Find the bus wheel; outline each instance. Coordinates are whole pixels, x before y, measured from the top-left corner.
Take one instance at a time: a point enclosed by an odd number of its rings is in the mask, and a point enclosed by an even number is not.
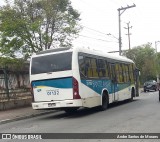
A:
[[[67,113],[75,113],[79,108],[80,107],[76,107],[74,108],[66,108],[63,110]]]
[[[133,101],[133,97],[135,97],[135,90],[136,89],[132,88],[130,101]]]
[[[101,110],[103,111],[107,109],[108,107],[109,102],[108,95],[105,93],[103,93],[102,100],[102,105],[100,107]]]

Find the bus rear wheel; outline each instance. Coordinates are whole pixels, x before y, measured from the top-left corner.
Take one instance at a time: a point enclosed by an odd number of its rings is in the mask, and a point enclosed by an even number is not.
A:
[[[103,93],[102,100],[102,105],[100,106],[100,110],[104,111],[105,110],[108,108],[109,102],[108,95],[105,93]]]

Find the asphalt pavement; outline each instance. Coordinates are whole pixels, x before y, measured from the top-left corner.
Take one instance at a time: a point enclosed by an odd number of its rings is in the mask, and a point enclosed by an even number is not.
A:
[[[20,120],[33,117],[42,115],[54,112],[56,110],[33,110],[31,106],[27,106],[29,107],[25,107],[13,109],[0,111],[0,124],[8,123],[11,122]]]

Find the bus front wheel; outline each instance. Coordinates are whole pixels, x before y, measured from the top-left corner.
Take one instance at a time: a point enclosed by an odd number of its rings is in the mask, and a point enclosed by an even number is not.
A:
[[[101,110],[103,111],[107,109],[109,104],[109,102],[108,95],[105,93],[103,93],[102,99],[102,103],[100,107]]]
[[[133,97],[135,97],[135,89],[133,87],[131,91],[131,96],[130,101],[133,101]]]

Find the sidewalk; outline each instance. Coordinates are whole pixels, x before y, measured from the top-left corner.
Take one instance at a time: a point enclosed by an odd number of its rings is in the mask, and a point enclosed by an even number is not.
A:
[[[13,109],[0,111],[0,125],[5,123],[9,123],[10,122],[24,119],[33,117],[38,116],[45,114],[54,112],[56,110],[33,110],[31,106],[27,106],[29,107],[25,107]]]

